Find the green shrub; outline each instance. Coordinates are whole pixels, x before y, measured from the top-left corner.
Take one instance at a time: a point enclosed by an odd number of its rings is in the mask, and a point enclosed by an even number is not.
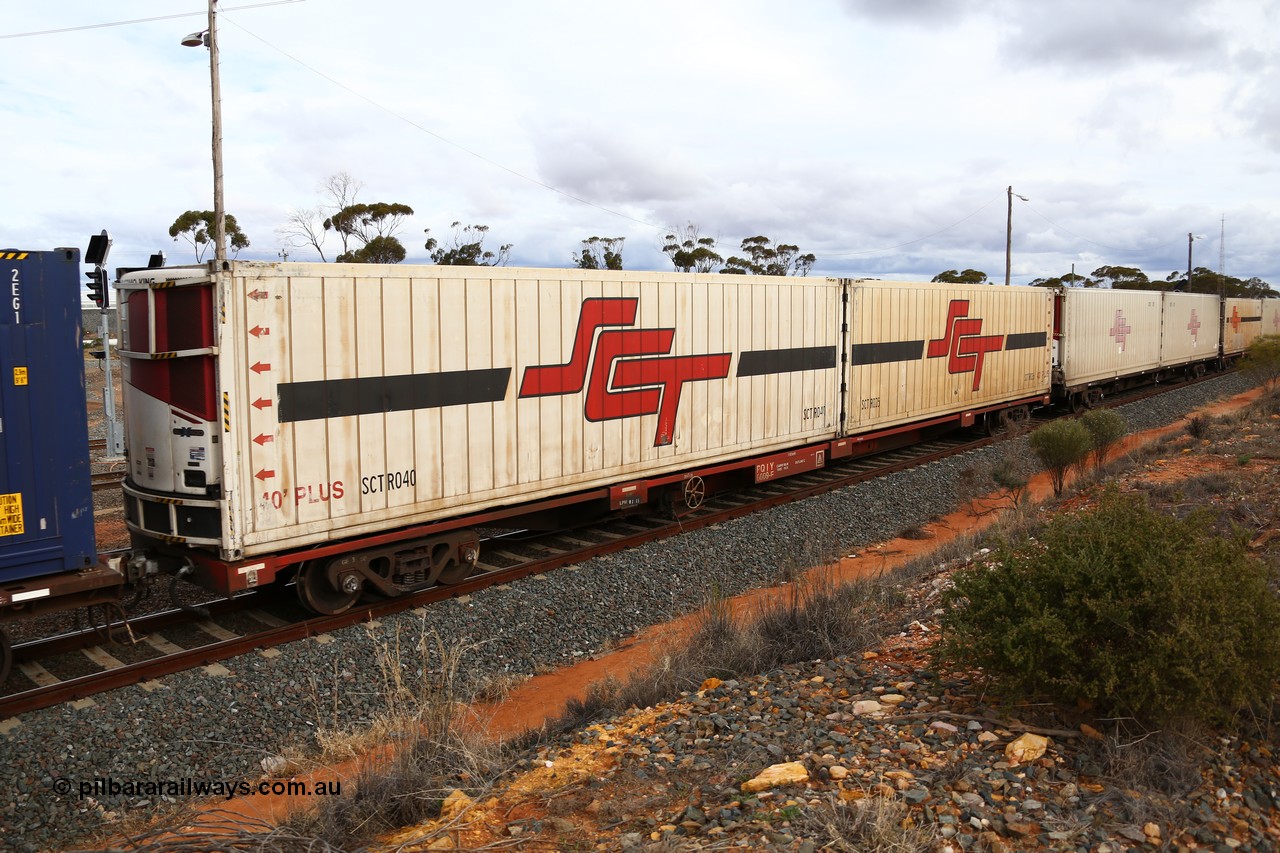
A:
[[[1061,496],[1067,475],[1071,468],[1081,465],[1088,457],[1094,447],[1090,432],[1077,420],[1058,419],[1036,429],[1028,438],[1031,448],[1049,475],[1056,496]]]
[[[1275,389],[1280,383],[1280,335],[1267,335],[1258,338],[1251,342],[1246,351],[1242,367],[1257,378],[1265,388]]]
[[[1110,450],[1128,431],[1128,424],[1125,418],[1112,409],[1095,409],[1087,412],[1080,418],[1080,422],[1090,434],[1095,469],[1102,466]]]
[[[1203,510],[1181,520],[1152,510],[1141,495],[1121,495],[1112,487],[1092,512],[1056,517],[1037,539],[997,545],[985,564],[958,571],[946,596],[940,657],[951,664],[981,667],[999,688],[1016,697],[1047,698],[1058,702],[1091,704],[1098,709],[1158,721],[1184,716],[1211,722],[1274,696],[1276,679],[1280,676],[1280,599],[1268,586],[1268,569],[1247,554],[1243,537],[1216,536]]]

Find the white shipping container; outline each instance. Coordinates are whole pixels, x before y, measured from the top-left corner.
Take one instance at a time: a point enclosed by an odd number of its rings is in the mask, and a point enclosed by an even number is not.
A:
[[[1262,325],[1261,332],[1265,335],[1280,335],[1280,298],[1267,298],[1261,300],[1262,310]]]
[[[1215,358],[1218,353],[1220,327],[1214,320],[1219,311],[1220,301],[1216,295],[1206,294],[1166,292],[1162,294],[1162,318],[1160,364],[1166,367]]]
[[[850,350],[847,432],[856,433],[957,413],[1049,392],[1054,293],[1041,288],[856,280],[850,286]]]
[[[1092,384],[1156,369],[1160,365],[1161,343],[1161,312],[1162,296],[1160,292],[1127,290],[1067,288],[1062,292],[1062,336],[1058,357],[1067,390],[1075,390]]]
[[[1222,346],[1224,355],[1237,355],[1243,352],[1251,342],[1261,335],[1263,327],[1262,308],[1262,300],[1254,298],[1227,298],[1222,301]]]
[[[206,424],[147,394],[131,393],[130,477],[140,487],[179,492],[188,460],[199,454],[221,463],[208,476],[222,485],[220,549],[223,559],[236,559],[582,490],[793,446],[837,431],[841,283],[831,280],[568,270],[238,262],[216,276],[216,397],[218,414]],[[217,438],[175,437],[170,427],[188,419]],[[149,299],[164,299],[164,289],[151,289]]]

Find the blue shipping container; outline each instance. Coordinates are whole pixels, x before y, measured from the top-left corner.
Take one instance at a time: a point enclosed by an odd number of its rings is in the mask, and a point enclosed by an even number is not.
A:
[[[0,279],[4,297],[0,304],[0,584],[95,565],[96,553],[88,442],[84,361],[81,339],[80,256],[78,248],[47,251],[0,250]]]

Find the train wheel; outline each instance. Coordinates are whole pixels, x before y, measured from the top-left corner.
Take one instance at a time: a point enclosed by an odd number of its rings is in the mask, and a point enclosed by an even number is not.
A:
[[[0,684],[3,684],[7,679],[11,669],[13,657],[11,644],[6,634],[0,630]]]
[[[330,580],[327,561],[307,561],[299,570],[296,579],[296,588],[298,597],[302,604],[313,612],[323,615],[331,615],[344,612],[352,607],[360,598],[362,585],[357,576],[349,576],[355,581],[353,590],[335,588]]]
[[[693,476],[683,482],[682,495],[685,504],[688,509],[698,509],[703,503],[706,496],[706,488],[705,481],[700,476]]]

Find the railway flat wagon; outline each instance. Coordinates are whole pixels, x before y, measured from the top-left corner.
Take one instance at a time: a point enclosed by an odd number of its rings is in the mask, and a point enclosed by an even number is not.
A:
[[[1217,357],[1219,352],[1220,324],[1213,321],[1220,311],[1220,300],[1216,295],[1206,294],[1163,292],[1162,297],[1162,320],[1160,344],[1160,365],[1167,368],[1188,364],[1198,364],[1202,373],[1203,364]]]
[[[272,580],[290,551],[499,507],[596,491],[615,508],[629,505],[628,483],[639,479],[649,489],[663,474],[738,462],[833,436],[838,428],[842,293],[839,281],[567,270],[235,262],[211,267],[133,272],[120,280],[127,443],[126,520],[134,534],[184,550],[199,572],[210,572],[208,556],[237,563],[206,582],[227,592]],[[395,580],[360,562],[364,582],[398,585],[461,579],[475,559],[473,533],[431,540]],[[317,580],[313,607],[338,610]],[[347,568],[325,570],[340,589]]]
[[[1094,401],[1102,390],[1159,369],[1161,354],[1161,293],[1152,291],[1066,288],[1061,294],[1057,327],[1059,331],[1055,384],[1059,386],[1059,393],[1075,400]]]
[[[994,418],[1029,414],[1029,406],[1049,402],[1054,292],[1037,288],[1015,288],[869,280],[855,280],[849,283],[850,321],[847,434],[877,432],[937,421],[957,421],[966,427],[990,412]]]
[[[1263,299],[1230,297],[1222,300],[1221,330],[1222,342],[1222,356],[1227,357],[1235,357],[1243,353],[1250,343],[1261,335],[1263,328],[1262,305]]]

